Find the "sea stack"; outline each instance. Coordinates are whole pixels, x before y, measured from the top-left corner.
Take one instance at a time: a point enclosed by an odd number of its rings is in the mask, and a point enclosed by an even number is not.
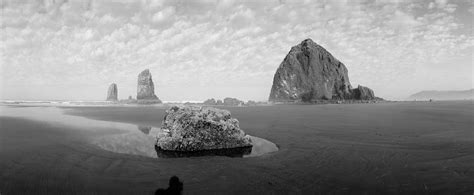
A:
[[[370,100],[375,99],[373,91],[369,88],[360,86],[356,89],[352,89],[348,76],[348,71],[344,64],[335,58],[327,50],[310,39],[306,39],[296,46],[293,46],[280,65],[274,76],[271,92],[269,97],[269,101],[276,102],[291,102],[298,101],[309,102],[319,100],[343,100],[347,99]]]
[[[359,85],[357,88],[353,89],[352,88],[353,97],[354,99],[365,100],[369,100],[374,99],[375,96],[373,90],[370,89],[370,88]]]
[[[118,101],[118,89],[116,84],[114,83],[112,83],[109,87],[107,93],[107,99],[105,100],[110,101]]]
[[[152,80],[152,76],[149,70],[150,69],[145,69],[145,70],[141,72],[138,76],[137,93],[137,100],[159,100],[159,98],[155,95],[154,88],[154,84]]]

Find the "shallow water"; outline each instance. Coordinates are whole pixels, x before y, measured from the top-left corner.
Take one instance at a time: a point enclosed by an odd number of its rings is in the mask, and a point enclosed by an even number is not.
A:
[[[19,107],[1,106],[0,116],[20,117],[35,120],[72,127],[75,129],[90,131],[113,130],[112,133],[103,134],[99,136],[85,137],[86,141],[104,150],[118,153],[136,155],[154,158],[159,158],[155,149],[155,143],[157,135],[164,133],[159,127],[143,126],[125,123],[104,121],[90,119],[83,117],[63,114],[63,110],[56,107]],[[267,140],[253,136],[251,136],[253,146],[250,153],[244,153],[240,155],[232,155],[232,157],[256,157],[273,152],[278,151],[278,147],[273,143]]]

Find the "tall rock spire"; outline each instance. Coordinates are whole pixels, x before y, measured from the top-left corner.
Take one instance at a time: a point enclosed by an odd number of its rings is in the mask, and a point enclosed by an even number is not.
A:
[[[159,98],[155,95],[154,88],[154,84],[152,78],[152,76],[149,70],[150,69],[145,69],[145,70],[141,72],[138,76],[137,93],[137,100],[159,100]]]
[[[105,100],[110,101],[118,101],[118,89],[116,84],[114,83],[112,83],[109,87],[107,93],[107,99]]]

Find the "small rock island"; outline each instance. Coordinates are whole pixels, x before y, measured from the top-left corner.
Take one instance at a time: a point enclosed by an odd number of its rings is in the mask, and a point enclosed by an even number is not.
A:
[[[162,125],[162,129],[167,133],[157,137],[156,147],[157,151],[167,152],[181,152],[188,153],[217,150],[237,150],[241,149],[250,154],[252,143],[251,139],[239,126],[239,121],[231,117],[231,113],[226,110],[219,109],[208,107],[174,106],[167,110]]]
[[[106,101],[118,101],[118,89],[116,84],[114,83],[112,83],[109,87],[107,92],[107,96]]]
[[[137,86],[137,100],[142,103],[146,102],[151,103],[161,103],[161,100],[155,95],[154,86],[151,73],[150,73],[149,69],[145,69],[138,75]]]
[[[374,93],[369,87],[359,86],[353,89],[349,81],[348,71],[344,64],[335,58],[327,50],[310,39],[306,39],[299,44],[292,47],[275,73],[271,90],[269,101],[274,102],[311,102],[321,100],[370,100],[381,99],[374,96]]]
[[[137,100],[159,100],[159,98],[155,95],[154,88],[154,84],[152,78],[152,76],[149,70],[150,69],[145,69],[138,75],[137,90]]]

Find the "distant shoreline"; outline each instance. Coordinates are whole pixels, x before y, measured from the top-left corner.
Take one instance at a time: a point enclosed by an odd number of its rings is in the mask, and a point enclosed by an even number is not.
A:
[[[0,105],[11,106],[44,106],[67,107],[80,107],[84,106],[103,107],[167,107],[175,105],[201,106],[218,107],[254,107],[267,106],[290,105],[327,105],[334,104],[332,105],[347,104],[370,104],[393,103],[430,103],[430,100],[349,100],[343,101],[329,100],[310,102],[262,102],[257,104],[247,105],[228,105],[222,104],[214,105],[201,103],[179,102],[151,103],[145,103],[127,102],[119,101],[115,102],[105,101],[50,101],[44,100],[40,101],[6,100],[0,100]],[[470,99],[464,100],[433,100],[433,102],[455,102],[474,101],[474,100]]]

